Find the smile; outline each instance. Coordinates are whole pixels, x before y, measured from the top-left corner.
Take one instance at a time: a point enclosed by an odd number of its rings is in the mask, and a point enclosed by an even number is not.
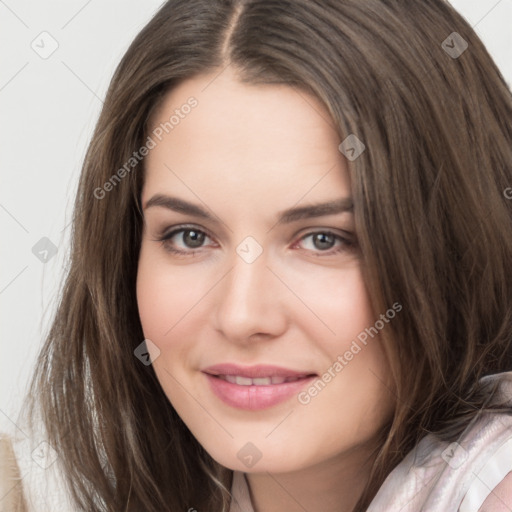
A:
[[[226,375],[217,375],[217,377],[230,383],[244,386],[248,386],[252,385],[259,386],[281,384],[285,382],[292,382],[296,381],[300,379],[300,377],[281,377],[275,376],[271,377],[251,378],[246,377],[242,376]]]
[[[244,367],[233,364],[223,364],[206,368],[202,371],[208,382],[209,387],[213,394],[225,404],[233,408],[255,411],[269,408],[286,401],[296,395],[317,376],[315,373],[298,371],[275,366],[262,365],[249,367]]]

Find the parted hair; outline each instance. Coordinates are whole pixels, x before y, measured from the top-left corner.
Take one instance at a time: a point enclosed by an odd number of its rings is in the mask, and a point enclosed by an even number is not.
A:
[[[200,511],[225,512],[229,509],[232,471],[213,460],[186,427],[164,393],[151,366],[142,365],[133,353],[144,337],[138,313],[135,284],[143,221],[140,199],[144,178],[143,159],[102,199],[93,194],[146,142],[151,118],[167,93],[184,80],[206,73],[220,73],[229,65],[243,84],[284,84],[317,97],[327,109],[341,141],[353,134],[366,145],[360,156],[347,162],[351,181],[356,229],[364,274],[374,312],[384,311],[397,300],[404,308],[381,334],[396,386],[396,406],[392,418],[379,433],[380,442],[366,487],[354,511],[364,512],[389,473],[427,433],[453,442],[484,412],[512,412],[499,402],[489,405],[497,390],[479,380],[486,375],[512,370],[512,96],[508,85],[471,26],[445,0],[171,0],[165,3],[135,38],[114,73],[83,164],[74,205],[69,262],[59,292],[58,307],[41,350],[25,406],[30,418],[43,423],[50,443],[57,451],[69,491],[78,509],[89,511],[185,511],[192,507]]]

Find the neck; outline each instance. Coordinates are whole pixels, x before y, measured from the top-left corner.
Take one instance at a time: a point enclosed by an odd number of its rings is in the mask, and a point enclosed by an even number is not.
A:
[[[325,512],[352,512],[363,491],[369,477],[369,471],[374,458],[370,459],[368,453],[362,454],[360,452],[335,458],[301,470],[284,473],[247,473],[246,477],[248,482],[253,506],[255,512],[302,512],[318,510]]]

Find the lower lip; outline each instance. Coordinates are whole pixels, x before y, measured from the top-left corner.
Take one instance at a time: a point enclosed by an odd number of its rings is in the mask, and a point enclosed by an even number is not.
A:
[[[316,378],[315,376],[306,377],[292,382],[286,382],[281,384],[265,385],[240,385],[228,382],[218,377],[213,376],[209,374],[205,374],[208,380],[212,390],[215,395],[228,405],[236,408],[255,411],[265,409],[276,405],[287,400],[294,395],[298,394],[302,388]]]

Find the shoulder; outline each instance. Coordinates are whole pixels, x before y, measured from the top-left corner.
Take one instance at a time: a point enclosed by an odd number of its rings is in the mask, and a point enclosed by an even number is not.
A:
[[[2,490],[9,494],[18,508],[8,506],[4,501],[0,501],[0,512],[51,512],[59,510],[73,511],[77,508],[73,506],[63,478],[63,469],[59,464],[59,454],[47,442],[41,432],[34,432],[24,425],[14,432],[2,435],[0,439],[1,452],[0,456],[2,468],[1,479]]]
[[[486,460],[484,464],[481,465],[473,471],[473,478],[460,506],[460,512],[472,512],[476,510],[479,512],[509,512],[512,508],[512,418],[509,417],[509,428],[505,431],[500,444]]]
[[[22,479],[14,451],[11,437],[5,433],[0,433],[0,493],[1,501],[0,506],[2,510],[14,512],[27,512],[23,490]]]
[[[512,470],[501,481],[490,493],[481,507],[477,512],[510,512],[512,509]]]
[[[449,510],[461,512],[512,512],[512,371],[484,378],[488,381],[500,379],[500,391],[496,398],[498,402],[510,405],[508,412],[488,412],[478,415],[456,442],[444,441],[431,434],[424,437],[387,477],[368,508],[368,512],[376,512],[400,510],[407,512]]]
[[[478,510],[478,512],[510,512],[512,508],[512,372],[507,372],[502,375],[501,399],[509,402],[511,413],[492,415],[486,429],[478,432],[476,437],[480,438],[489,446],[495,440],[494,447],[482,463],[474,467],[473,478],[460,507],[460,512],[466,512]],[[486,379],[493,379],[498,376],[491,376]]]

